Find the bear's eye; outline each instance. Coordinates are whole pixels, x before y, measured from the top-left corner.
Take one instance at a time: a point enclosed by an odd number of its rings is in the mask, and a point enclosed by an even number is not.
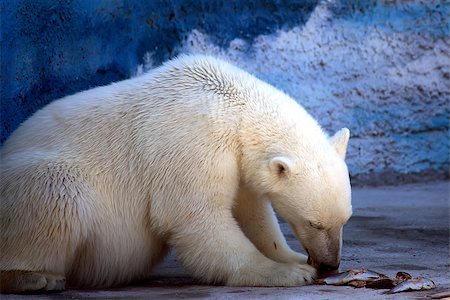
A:
[[[313,228],[320,230],[322,230],[325,228],[320,224],[314,223],[310,221],[309,220],[309,225]]]

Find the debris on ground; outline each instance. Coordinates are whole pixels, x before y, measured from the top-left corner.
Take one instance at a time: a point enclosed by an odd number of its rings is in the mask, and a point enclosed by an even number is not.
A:
[[[429,290],[436,287],[433,281],[429,279],[420,277],[412,278],[412,276],[405,272],[398,272],[395,278],[391,278],[383,274],[362,268],[360,269],[350,269],[344,272],[324,278],[316,280],[316,284],[339,285],[345,285],[352,286],[356,288],[361,288],[363,287],[375,289],[390,289],[387,293],[396,293],[410,291]]]

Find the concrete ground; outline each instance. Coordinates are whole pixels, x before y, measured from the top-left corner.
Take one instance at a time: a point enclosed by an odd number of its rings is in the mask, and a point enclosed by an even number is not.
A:
[[[426,299],[432,294],[450,289],[449,254],[449,182],[435,182],[423,184],[412,184],[388,187],[366,187],[353,189],[353,203],[354,213],[344,231],[344,243],[341,269],[364,267],[394,277],[397,271],[405,271],[414,276],[422,276],[432,279],[438,287],[430,291],[412,292],[389,295],[384,294],[385,290],[360,289],[344,286],[339,287],[318,285],[290,288],[264,288],[207,286],[196,283],[183,269],[172,254],[156,269],[150,281],[131,286],[104,290],[69,290],[58,294],[25,296],[1,295],[1,299],[18,299],[28,297],[43,299],[68,298],[108,298],[189,299],[330,299]],[[301,247],[284,222],[282,228],[291,247],[299,251]]]

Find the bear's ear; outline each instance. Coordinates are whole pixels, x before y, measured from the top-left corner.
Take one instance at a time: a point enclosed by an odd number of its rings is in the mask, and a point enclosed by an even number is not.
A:
[[[270,171],[271,169],[272,173],[277,175],[278,176],[287,176],[291,171],[292,165],[292,163],[291,159],[285,156],[279,156],[272,158],[269,163]]]
[[[349,129],[345,128],[341,128],[333,137],[330,138],[330,142],[333,146],[338,154],[345,160],[347,145],[350,137],[350,133]]]

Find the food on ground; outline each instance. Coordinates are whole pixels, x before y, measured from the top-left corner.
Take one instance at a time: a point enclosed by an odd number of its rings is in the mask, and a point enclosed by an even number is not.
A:
[[[434,282],[430,280],[425,278],[418,277],[416,278],[408,279],[397,285],[388,292],[389,293],[396,293],[408,291],[412,291],[427,290],[435,288],[435,286]]]
[[[352,286],[356,288],[361,288],[366,286],[366,281],[362,280],[355,280],[348,282],[348,284],[346,285]]]
[[[379,289],[390,289],[401,283],[406,280],[412,279],[412,277],[409,273],[403,272],[399,272],[395,275],[397,276],[393,279],[391,278],[385,278],[369,282],[364,286],[368,288]]]
[[[376,280],[371,282],[367,282],[365,286],[365,287],[375,289],[389,289],[393,288],[396,284],[395,285],[395,280],[390,278],[384,278],[382,279]]]
[[[337,285],[348,285],[357,288],[361,288],[363,287],[377,289],[390,289],[387,293],[396,293],[408,291],[428,290],[435,288],[434,282],[429,279],[420,277],[412,278],[412,276],[405,272],[398,272],[395,278],[389,278],[388,276],[363,268],[359,269],[351,269],[345,272],[341,273],[321,279],[316,280],[316,283],[320,284]]]
[[[351,269],[345,272],[332,276],[322,279],[325,284],[334,285],[344,285],[350,282],[355,281],[363,281],[365,282],[372,281],[383,278],[388,278],[387,276],[379,273],[362,268],[363,269]]]

